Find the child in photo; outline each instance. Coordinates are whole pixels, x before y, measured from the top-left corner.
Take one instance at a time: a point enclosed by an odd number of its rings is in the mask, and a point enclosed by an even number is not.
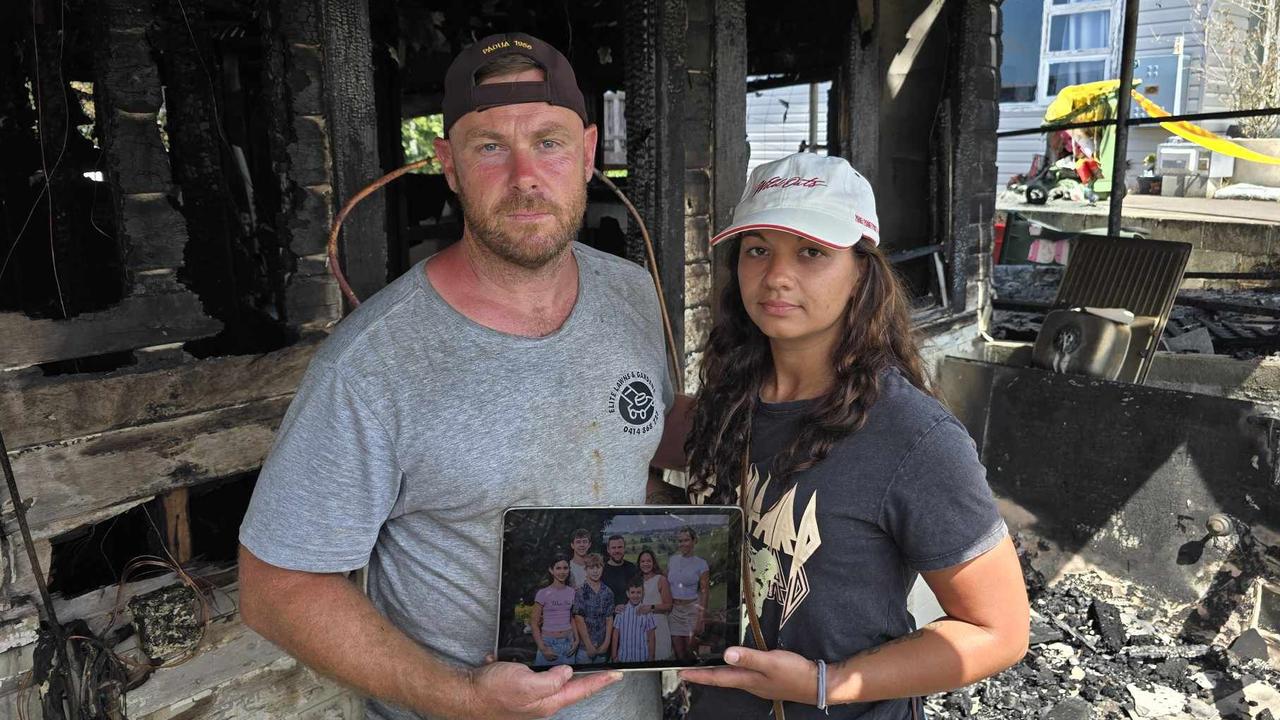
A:
[[[610,652],[615,604],[614,593],[602,580],[604,565],[602,557],[596,553],[590,553],[584,560],[586,577],[581,586],[577,588],[572,611],[573,623],[579,639],[578,663],[602,663],[608,660]]]
[[[571,621],[571,612],[575,597],[575,590],[566,584],[570,574],[568,557],[560,552],[553,559],[547,570],[551,582],[536,593],[531,622],[532,634],[538,649],[534,665],[539,666],[550,666],[574,663],[579,643]]]
[[[628,582],[627,593],[628,602],[618,614],[614,624],[616,631],[613,638],[612,655],[615,662],[646,662],[655,660],[656,636],[655,630],[657,623],[652,613],[641,613],[640,609],[644,594],[644,582],[642,577],[636,575]]]
[[[585,559],[591,548],[591,539],[589,531],[584,528],[579,528],[572,533],[570,545],[573,555],[570,561],[570,577],[568,584],[575,589],[581,586],[586,577]]]

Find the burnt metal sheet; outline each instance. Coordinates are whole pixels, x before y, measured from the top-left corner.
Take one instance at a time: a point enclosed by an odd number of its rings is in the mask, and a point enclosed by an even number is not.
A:
[[[1156,320],[1149,333],[1135,335],[1135,340],[1146,341],[1139,347],[1131,347],[1120,378],[1143,383],[1149,370],[1152,358],[1173,306],[1192,248],[1188,243],[1119,237],[1079,235],[1071,239],[1070,259],[1053,305],[1059,308],[1077,307],[1124,308],[1139,316],[1149,316]]]
[[[1183,601],[1201,600],[1210,589],[1216,573],[1238,548],[1233,539],[1209,540],[1205,523],[1212,514],[1226,512],[1248,526],[1258,538],[1280,538],[1280,467],[1277,463],[1280,421],[1267,416],[1267,407],[1244,401],[948,357],[943,374],[946,399],[976,438],[993,490],[1034,516],[1016,522],[1091,562]]]

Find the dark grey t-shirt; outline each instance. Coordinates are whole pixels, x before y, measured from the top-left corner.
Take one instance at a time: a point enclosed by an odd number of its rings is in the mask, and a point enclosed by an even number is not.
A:
[[[977,557],[994,547],[1008,532],[998,513],[973,441],[955,418],[938,402],[916,389],[896,370],[882,375],[881,396],[869,411],[865,427],[835,445],[826,459],[784,484],[771,477],[773,458],[790,444],[813,401],[759,405],[753,424],[748,524],[755,597],[767,646],[793,651],[807,658],[837,662],[915,630],[905,600],[919,572],[944,569]],[[724,717],[767,718],[771,711],[770,703],[743,692],[696,686],[689,720]],[[908,700],[832,706],[828,717],[811,704],[786,703],[787,720],[839,718],[898,720],[912,717]]]
[[[638,567],[630,561],[624,560],[622,564],[616,566],[606,559],[601,580],[613,591],[616,601],[620,604],[627,602],[627,585],[632,578],[639,574]]]

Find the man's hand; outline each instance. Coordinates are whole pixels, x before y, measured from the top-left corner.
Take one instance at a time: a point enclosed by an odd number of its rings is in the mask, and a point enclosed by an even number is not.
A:
[[[621,672],[593,673],[575,677],[570,666],[559,666],[544,672],[536,672],[519,663],[496,662],[471,671],[471,697],[468,706],[471,710],[469,717],[475,720],[494,720],[510,718],[528,719],[549,717],[563,708],[581,701],[621,678]]]
[[[783,650],[761,651],[740,647],[732,647],[725,651],[724,658],[732,667],[726,668],[684,670],[679,673],[680,677],[690,682],[720,687],[726,687],[744,690],[764,699],[792,701],[813,705],[817,704],[817,668],[815,663],[797,654]]]

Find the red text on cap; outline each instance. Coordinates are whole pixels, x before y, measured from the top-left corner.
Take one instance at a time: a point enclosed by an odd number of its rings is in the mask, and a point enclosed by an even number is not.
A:
[[[754,188],[752,192],[753,197],[761,191],[767,189],[773,189],[795,187],[813,188],[827,185],[827,183],[819,177],[807,178],[796,176],[785,178],[778,176],[774,176],[757,184]]]

